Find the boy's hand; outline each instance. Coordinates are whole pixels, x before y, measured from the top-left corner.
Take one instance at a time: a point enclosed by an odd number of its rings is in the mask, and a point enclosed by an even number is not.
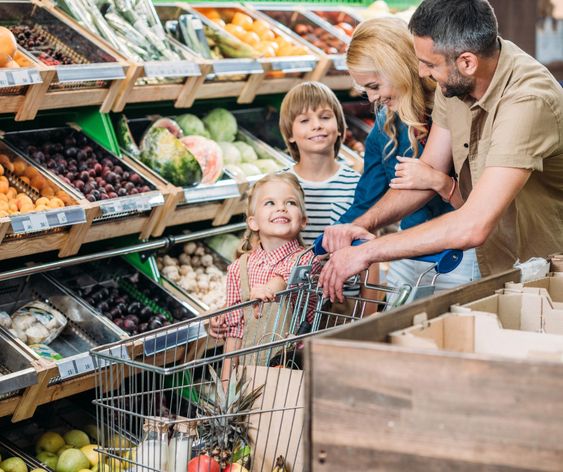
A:
[[[227,326],[225,320],[225,314],[216,317],[210,318],[209,326],[208,329],[209,335],[215,338],[221,339],[225,338],[227,330]]]

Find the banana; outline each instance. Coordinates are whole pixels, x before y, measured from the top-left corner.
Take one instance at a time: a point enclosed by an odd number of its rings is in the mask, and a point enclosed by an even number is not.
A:
[[[208,38],[210,38],[225,56],[232,58],[256,58],[259,54],[255,49],[236,38],[232,38],[225,34],[222,34],[217,31],[207,30],[205,34],[209,34]]]
[[[284,458],[281,454],[276,460],[276,462],[272,472],[290,472],[286,465],[285,464],[285,460]]]

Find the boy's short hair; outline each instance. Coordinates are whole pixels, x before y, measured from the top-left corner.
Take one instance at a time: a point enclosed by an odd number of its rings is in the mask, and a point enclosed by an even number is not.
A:
[[[292,130],[295,119],[302,113],[310,109],[315,110],[322,106],[327,106],[331,108],[336,118],[339,135],[335,143],[334,151],[336,159],[339,152],[346,130],[346,124],[343,110],[341,104],[332,90],[324,84],[317,82],[305,82],[295,86],[287,93],[282,102],[280,112],[279,126],[285,142],[294,161],[299,162],[300,158],[299,150],[296,144],[289,141],[292,136]]]

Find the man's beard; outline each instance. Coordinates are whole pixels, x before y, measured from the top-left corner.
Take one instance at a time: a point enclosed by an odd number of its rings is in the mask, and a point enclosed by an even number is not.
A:
[[[453,67],[453,71],[448,78],[446,84],[442,88],[442,92],[444,96],[449,98],[454,97],[462,97],[467,95],[473,91],[474,85],[475,82],[473,78],[467,77],[462,76],[455,65]]]

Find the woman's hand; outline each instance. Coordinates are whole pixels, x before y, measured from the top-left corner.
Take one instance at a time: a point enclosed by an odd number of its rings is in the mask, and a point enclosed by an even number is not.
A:
[[[395,177],[390,182],[389,186],[394,189],[429,190],[433,190],[439,193],[452,182],[450,178],[447,174],[436,170],[432,167],[419,159],[402,157],[396,157],[399,162],[395,167]]]

